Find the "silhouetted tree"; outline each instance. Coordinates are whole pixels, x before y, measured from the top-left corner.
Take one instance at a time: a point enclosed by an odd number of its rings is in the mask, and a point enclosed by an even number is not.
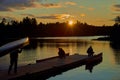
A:
[[[120,34],[120,17],[118,15],[115,19],[115,25],[114,23],[112,31],[110,37],[110,38],[113,43],[120,43],[120,37],[117,35]]]
[[[115,23],[119,24],[120,26],[120,16],[117,16],[115,19]]]
[[[3,18],[0,24],[1,27],[4,27],[6,22],[6,20],[7,19]]]

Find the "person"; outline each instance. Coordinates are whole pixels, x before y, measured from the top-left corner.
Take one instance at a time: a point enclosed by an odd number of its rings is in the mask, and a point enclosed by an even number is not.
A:
[[[8,73],[9,75],[11,71],[13,66],[14,66],[14,73],[17,73],[17,67],[18,57],[18,53],[21,53],[22,49],[18,49],[13,51],[10,53],[10,63]]]
[[[90,46],[87,50],[88,56],[93,56],[94,52],[92,46]]]
[[[59,58],[65,58],[66,56],[65,57],[65,52],[62,48],[58,48],[59,52],[58,51]]]

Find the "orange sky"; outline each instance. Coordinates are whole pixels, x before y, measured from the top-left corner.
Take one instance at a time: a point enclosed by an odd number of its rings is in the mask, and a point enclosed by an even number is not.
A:
[[[62,22],[71,20],[76,21],[78,20],[82,22],[87,22],[88,24],[97,25],[113,25],[114,23],[114,19],[116,16],[120,16],[120,0],[0,0],[0,21],[2,18],[6,18],[8,21],[13,20],[22,20],[22,18],[26,17],[26,16],[35,18],[39,21],[37,22],[46,22],[44,23],[53,22]]]

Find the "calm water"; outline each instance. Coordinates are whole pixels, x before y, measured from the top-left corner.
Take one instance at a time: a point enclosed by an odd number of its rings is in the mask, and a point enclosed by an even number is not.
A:
[[[103,52],[103,61],[99,64],[93,67],[92,73],[91,73],[87,70],[85,70],[85,65],[69,70],[53,77],[51,77],[48,79],[46,80],[120,80],[120,48],[113,48],[115,47],[111,45],[109,41],[96,41],[90,40],[94,38],[94,39],[97,38],[96,36],[94,37],[67,37],[69,38],[63,37],[56,37],[52,38],[48,37],[44,38],[36,38],[36,40],[32,40],[30,44],[32,45],[23,50],[21,54],[19,54],[19,66],[23,66],[23,65],[35,63],[35,61],[39,59],[43,59],[49,57],[56,56],[58,51],[58,47],[62,47],[65,51],[67,53],[73,54],[77,53],[82,54],[86,54],[86,50],[91,44],[96,54],[100,52]],[[9,55],[7,55],[5,56],[0,58],[0,70],[8,69],[9,59]]]

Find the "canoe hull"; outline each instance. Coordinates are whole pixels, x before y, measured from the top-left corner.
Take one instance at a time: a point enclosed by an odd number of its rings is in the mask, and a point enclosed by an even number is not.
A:
[[[24,38],[11,42],[4,45],[0,47],[0,57],[1,57],[16,49],[21,48],[29,44],[29,38],[27,37],[25,38]]]

